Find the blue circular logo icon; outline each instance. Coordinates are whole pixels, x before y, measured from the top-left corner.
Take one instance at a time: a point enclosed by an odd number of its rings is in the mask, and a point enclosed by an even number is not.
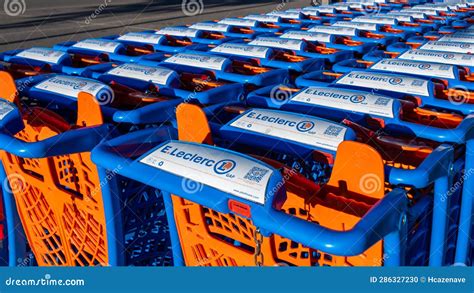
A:
[[[296,126],[297,130],[301,132],[305,132],[309,131],[314,128],[315,125],[314,122],[310,121],[300,121]]]
[[[224,174],[228,173],[234,169],[236,165],[236,162],[232,160],[228,159],[224,159],[217,162],[214,166],[214,172],[221,175]]]
[[[77,90],[78,89],[80,89],[87,85],[87,82],[83,81],[81,82],[80,82],[74,85],[73,88]]]
[[[443,57],[445,59],[453,59],[454,58],[454,54],[444,54]]]
[[[350,101],[353,103],[363,103],[361,102],[365,101],[366,97],[363,95],[354,95],[350,97]]]
[[[395,78],[391,78],[389,79],[389,83],[393,85],[399,85],[403,80],[402,78],[396,77]]]
[[[417,67],[419,67],[419,69],[425,70],[431,68],[431,65],[429,64],[421,64]]]

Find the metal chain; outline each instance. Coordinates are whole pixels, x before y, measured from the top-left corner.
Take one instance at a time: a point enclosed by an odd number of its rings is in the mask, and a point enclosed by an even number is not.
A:
[[[254,233],[255,249],[254,257],[255,265],[258,266],[263,266],[264,260],[264,256],[261,250],[261,248],[263,241],[263,236],[260,232],[260,228],[256,228]]]

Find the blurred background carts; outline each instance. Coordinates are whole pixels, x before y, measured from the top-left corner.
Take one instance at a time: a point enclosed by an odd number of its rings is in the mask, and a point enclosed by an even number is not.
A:
[[[194,266],[274,265],[279,264],[308,266],[321,265],[420,265],[428,263],[429,229],[430,216],[425,213],[430,203],[427,196],[412,206],[404,190],[395,189],[387,194],[383,184],[385,174],[383,160],[375,149],[366,144],[355,142],[355,131],[349,127],[333,123],[311,116],[287,113],[273,113],[289,122],[283,128],[316,126],[338,131],[336,136],[317,130],[320,139],[311,146],[289,135],[283,138],[275,132],[256,131],[235,126],[248,115],[234,108],[219,108],[219,104],[204,109],[209,113],[219,113],[209,124],[205,113],[198,106],[182,104],[178,107],[177,116],[178,128],[158,128],[140,131],[105,142],[93,151],[93,160],[102,167],[101,174],[105,176],[119,164],[128,166],[118,171],[118,175],[160,190],[165,197],[176,266],[182,252],[183,264]],[[441,145],[412,170],[391,168],[390,177],[394,180],[413,176],[420,179],[417,187],[422,188],[435,183],[438,193],[446,191],[449,178],[445,168],[452,159],[452,149]],[[378,187],[369,191],[361,184],[368,173],[379,179]],[[118,264],[125,258],[109,241],[109,252],[116,251]],[[121,222],[114,222],[107,228],[111,231],[121,231]],[[107,207],[112,214],[117,204],[112,195]],[[120,191],[112,180],[108,185],[113,195]],[[214,145],[228,149],[186,143],[181,141],[191,141]],[[272,175],[275,171],[283,177],[273,182]],[[189,169],[189,164],[195,163],[207,165]],[[250,160],[240,153],[251,154],[255,157]],[[115,245],[119,247],[123,239],[118,238]],[[176,163],[168,165],[166,156]],[[255,110],[269,115],[268,110]],[[300,168],[292,164],[298,159]],[[260,161],[258,166],[254,166],[255,158]],[[284,189],[287,197],[280,194]],[[250,189],[238,190],[242,186]],[[308,131],[308,136],[316,135]],[[178,166],[188,166],[185,170]],[[281,210],[276,213],[270,209]]]

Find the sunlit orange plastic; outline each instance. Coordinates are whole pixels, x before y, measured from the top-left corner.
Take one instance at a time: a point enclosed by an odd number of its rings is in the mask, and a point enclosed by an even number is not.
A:
[[[41,74],[50,73],[51,69],[48,65],[40,67],[36,66],[32,66],[19,64],[3,63],[4,67],[3,70],[8,72],[9,73],[16,79],[27,77],[36,76]]]
[[[338,78],[342,76],[344,74],[340,73],[333,72],[327,71],[323,71],[322,74],[324,75],[333,77]]]
[[[16,181],[16,187],[12,189],[19,215],[29,243],[39,266],[75,266],[106,265],[108,261],[106,234],[106,223],[104,213],[100,183],[96,168],[90,158],[90,153],[79,153],[45,158],[33,159],[18,157],[2,151],[0,156],[8,178]],[[89,94],[81,93],[78,98],[78,106],[79,112],[77,125],[70,125],[59,116],[44,109],[36,108],[25,113],[23,119],[26,128],[15,136],[25,142],[33,142],[43,140],[54,136],[66,130],[66,125],[70,128],[96,125],[101,123],[100,107]],[[14,83],[9,82],[2,73],[0,79],[2,86],[0,92],[1,97],[14,97],[16,90]],[[20,179],[22,184],[17,184]]]
[[[306,220],[316,222],[325,227],[342,231],[352,228],[360,219],[384,194],[384,168],[382,158],[374,149],[365,144],[354,142],[344,142],[339,147],[335,165],[328,185],[322,189],[318,185],[286,167],[291,174],[285,184],[287,198],[281,210]],[[249,219],[233,214],[222,214],[176,196],[172,195],[175,219],[185,262],[187,266],[255,266],[254,254],[255,250],[254,232],[256,228]],[[379,266],[383,264],[383,241],[378,242],[361,255],[349,257],[336,256],[313,250],[278,235],[264,237],[261,250],[263,254],[263,265],[270,266],[285,264],[300,266],[328,265],[335,266]],[[177,107],[177,115],[179,139],[194,142],[212,144],[211,134],[207,119],[201,108],[195,105],[183,104]],[[363,192],[361,182],[370,173],[380,185],[369,194]],[[282,164],[265,158],[266,163],[278,166]],[[240,214],[247,212],[243,207],[238,210]],[[235,241],[241,244],[235,247]]]

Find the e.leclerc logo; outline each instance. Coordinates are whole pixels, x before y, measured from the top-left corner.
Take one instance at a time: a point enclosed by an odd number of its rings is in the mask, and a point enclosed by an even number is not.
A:
[[[214,172],[220,175],[222,175],[228,173],[234,169],[236,165],[236,162],[232,160],[228,159],[223,159],[225,160],[218,161],[214,166]]]
[[[365,101],[366,97],[363,95],[354,95],[350,97],[350,100],[351,102],[356,104],[361,103],[364,101]]]
[[[421,64],[417,67],[422,70],[426,70],[432,67],[431,66],[430,64]]]
[[[315,125],[314,122],[310,121],[301,121],[296,125],[296,129],[301,132],[307,132],[314,128]]]
[[[395,85],[399,85],[403,80],[404,79],[397,77],[393,77],[395,78],[390,78],[389,81],[390,84]]]

